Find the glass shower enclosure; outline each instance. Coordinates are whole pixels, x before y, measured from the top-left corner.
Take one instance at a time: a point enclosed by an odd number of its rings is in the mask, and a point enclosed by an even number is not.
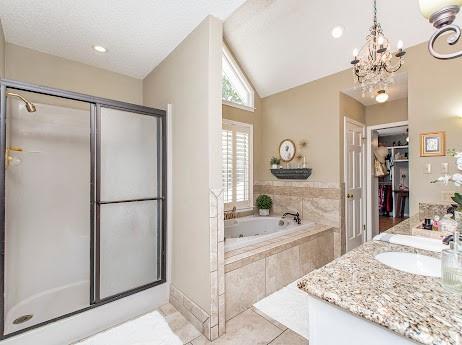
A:
[[[101,305],[165,282],[166,270],[166,112],[161,110],[13,81],[1,80],[0,87],[0,258],[1,338],[6,338],[24,331]]]

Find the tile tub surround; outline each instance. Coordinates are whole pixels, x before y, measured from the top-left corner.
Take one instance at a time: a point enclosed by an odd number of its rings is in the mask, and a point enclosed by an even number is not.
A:
[[[299,288],[313,296],[339,307],[356,316],[366,319],[422,344],[460,344],[460,339],[462,332],[462,297],[448,292],[441,287],[439,279],[410,274],[390,268],[382,264],[373,257],[379,253],[391,251],[417,253],[438,258],[441,254],[399,245],[376,241],[370,241],[321,268],[308,274],[298,282]],[[413,227],[411,220],[407,225],[399,224],[400,229],[394,229],[393,233],[409,233]]]
[[[301,218],[313,221],[320,224],[328,225],[335,228],[334,243],[335,256],[338,257],[344,252],[345,244],[342,220],[342,186],[338,183],[332,183],[305,181],[258,181],[254,183],[254,198],[261,194],[268,194],[273,200],[272,214],[280,215],[291,210],[297,210],[300,214]]]
[[[316,225],[307,229],[297,231],[242,248],[225,252],[225,302],[226,306],[225,315],[228,320],[248,309],[257,301],[278,290],[311,271],[324,265],[334,259],[334,228],[326,225]]]

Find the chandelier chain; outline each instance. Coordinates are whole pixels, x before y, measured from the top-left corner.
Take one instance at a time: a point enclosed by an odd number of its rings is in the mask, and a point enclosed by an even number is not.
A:
[[[377,4],[376,0],[374,0],[374,8],[373,6],[374,10],[374,15],[373,20],[375,29],[377,26],[378,21],[377,18]]]

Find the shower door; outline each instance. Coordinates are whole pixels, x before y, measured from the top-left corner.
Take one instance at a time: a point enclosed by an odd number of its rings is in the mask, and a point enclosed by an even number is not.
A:
[[[159,163],[160,149],[161,125],[159,118],[140,113],[105,107],[98,107],[97,117],[97,176],[97,236],[99,245],[96,252],[97,262],[95,300],[102,300],[136,288],[150,284],[160,279],[160,255],[161,233],[156,230],[160,227],[162,219],[160,202],[162,198],[161,172]]]
[[[66,100],[56,97],[21,92],[19,93],[35,104],[36,112],[28,112],[22,101],[11,97],[7,97],[6,138],[5,197],[5,254],[4,333],[8,334],[84,308],[90,305],[90,195],[90,107],[88,103]]]
[[[2,304],[0,311],[0,340],[19,333],[98,306],[163,283],[166,279],[166,206],[166,142],[165,111],[59,90],[10,81],[1,80],[0,115],[0,266],[1,272],[0,297]]]

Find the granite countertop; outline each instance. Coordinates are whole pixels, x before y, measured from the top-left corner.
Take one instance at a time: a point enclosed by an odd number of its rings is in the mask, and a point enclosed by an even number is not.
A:
[[[462,340],[462,296],[447,292],[440,284],[440,279],[406,273],[389,267],[382,264],[373,257],[379,253],[391,251],[417,253],[429,256],[440,257],[439,253],[416,249],[410,247],[378,241],[370,241],[321,268],[310,273],[298,281],[299,288],[311,295],[337,306],[357,316],[361,317],[385,327],[398,334],[423,344],[432,344],[436,345],[449,344],[460,345]],[[419,221],[417,217],[412,217],[389,230],[388,233],[412,234]]]

